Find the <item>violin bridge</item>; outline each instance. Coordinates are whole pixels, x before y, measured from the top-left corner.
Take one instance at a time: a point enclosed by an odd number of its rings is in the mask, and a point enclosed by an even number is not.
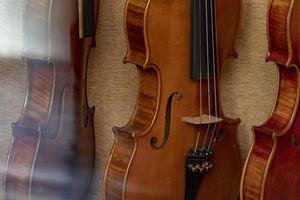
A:
[[[196,116],[191,116],[183,117],[182,120],[183,121],[187,123],[195,125],[210,124],[217,123],[223,121],[223,119],[221,118],[206,114],[202,114],[204,115]]]

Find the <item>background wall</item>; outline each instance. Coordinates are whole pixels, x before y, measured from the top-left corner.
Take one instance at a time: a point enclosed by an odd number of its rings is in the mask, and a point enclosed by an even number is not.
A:
[[[129,120],[134,108],[137,91],[137,75],[135,66],[129,64],[123,65],[122,60],[125,52],[123,28],[123,11],[126,0],[100,0],[100,9],[99,22],[97,30],[97,47],[92,51],[88,71],[88,91],[90,104],[96,106],[96,114],[95,118],[97,149],[97,172],[94,181],[91,199],[99,199],[104,169],[114,138],[111,129],[113,125],[123,125]],[[239,131],[239,138],[242,149],[242,156],[244,160],[252,138],[251,127],[263,123],[271,111],[276,96],[277,72],[275,65],[271,63],[265,63],[264,59],[267,49],[266,26],[266,14],[268,1],[254,0],[243,0],[241,23],[236,44],[239,55],[239,59],[228,62],[225,67],[222,79],[222,101],[225,114],[230,117],[240,117],[242,121]],[[11,133],[11,123],[16,121],[22,108],[24,98],[27,72],[27,67],[20,58],[22,42],[22,18],[23,0],[0,0],[0,118],[0,185],[2,180],[4,167]]]

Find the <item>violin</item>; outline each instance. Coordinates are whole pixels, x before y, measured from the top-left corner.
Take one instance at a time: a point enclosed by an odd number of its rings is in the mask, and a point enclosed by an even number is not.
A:
[[[240,195],[242,200],[278,200],[287,199],[300,200],[300,194],[299,190],[300,176],[299,170],[300,160],[300,153],[299,149],[300,145],[300,115],[299,111],[300,81],[299,71],[300,55],[298,50],[300,45],[300,37],[299,39],[300,29],[298,23],[300,19],[300,1],[286,0],[270,0],[269,4],[267,21],[268,39],[268,52],[265,60],[275,62],[278,69],[278,95],[272,112],[267,121],[260,126],[253,127],[253,141],[247,158],[242,177]]]
[[[90,51],[95,44],[95,31],[98,13],[98,0],[26,0],[24,6],[23,24],[24,38],[23,57],[28,67],[28,76],[26,96],[22,113],[17,122],[12,124],[12,136],[8,154],[3,186],[5,200],[54,199],[67,199],[78,200],[86,199],[93,174],[95,159],[95,141],[93,120],[95,109],[88,106],[86,77],[87,63]]]
[[[220,78],[224,63],[227,59],[238,57],[234,48],[234,42],[237,32],[240,15],[240,0],[174,0],[170,1],[160,0],[127,0],[124,15],[125,34],[127,51],[124,62],[136,65],[139,77],[139,86],[136,106],[133,115],[127,124],[122,127],[114,127],[115,141],[106,167],[103,188],[105,200],[155,200],[163,200],[167,199],[180,200],[184,199],[188,200],[201,199],[209,200],[224,199],[238,199],[241,169],[240,151],[237,139],[237,130],[240,120],[227,118],[222,111],[220,96]]]

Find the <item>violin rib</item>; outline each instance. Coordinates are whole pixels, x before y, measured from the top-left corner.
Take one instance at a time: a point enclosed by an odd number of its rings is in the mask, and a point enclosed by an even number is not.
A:
[[[94,44],[94,34],[98,12],[98,0],[86,0],[83,5],[91,5],[83,9],[83,13],[78,12],[79,1],[69,0],[62,1],[56,0],[29,0],[25,2],[24,17],[24,58],[28,67],[28,78],[26,96],[23,111],[17,122],[12,124],[12,137],[6,165],[4,183],[4,200],[54,199],[86,199],[94,170],[95,156],[94,126],[93,121],[95,109],[88,106],[86,82],[86,65],[91,48]],[[79,27],[79,17],[82,13],[85,23]],[[83,32],[82,39],[79,34],[80,28]],[[86,13],[90,8],[91,17]],[[91,22],[87,26],[86,22]],[[93,35],[89,36],[92,31]]]
[[[299,1],[289,0],[271,0],[269,6],[267,23],[268,27],[269,50],[267,55],[267,59],[276,63],[277,65],[279,77],[278,94],[273,110],[267,121],[262,125],[253,128],[254,138],[244,168],[241,183],[241,189],[240,193],[241,199],[248,200],[258,200],[300,199],[300,194],[298,189],[300,178],[298,171],[299,161],[299,151],[298,147],[299,135],[298,131],[300,119],[298,110],[300,90],[299,89],[300,84],[299,69],[299,53],[297,50],[300,44],[300,40],[294,33],[299,33],[300,29],[296,24],[300,18],[300,5]]]
[[[229,119],[223,115],[219,98],[219,75],[215,88],[217,99],[214,103],[219,109],[219,116],[211,117],[209,123],[196,123],[192,125],[181,120],[186,116],[199,116],[200,105],[198,99],[208,95],[207,86],[209,81],[203,79],[202,84],[190,78],[191,38],[191,1],[173,0],[127,0],[124,15],[124,25],[127,50],[124,62],[135,64],[138,70],[139,80],[139,88],[136,107],[132,117],[124,127],[114,127],[115,141],[106,167],[103,187],[105,200],[127,199],[134,200],[163,200],[167,199],[180,200],[185,199],[185,161],[188,153],[196,143],[196,134],[199,130],[203,133],[208,124],[212,124],[219,133],[211,133],[222,136],[215,138],[216,145],[213,156],[213,167],[206,163],[201,168],[197,166],[193,169],[211,168],[202,180],[196,195],[195,199],[236,199],[238,195],[241,170],[240,152],[237,140],[237,130],[240,120]],[[238,27],[240,14],[240,0],[216,0],[215,5],[217,37],[216,43],[218,71],[222,72],[222,67],[226,59],[230,57],[237,57],[234,48],[234,42]],[[203,111],[208,112],[208,102],[203,99]],[[200,95],[199,90],[201,86],[205,94]],[[204,133],[199,140],[204,141]]]

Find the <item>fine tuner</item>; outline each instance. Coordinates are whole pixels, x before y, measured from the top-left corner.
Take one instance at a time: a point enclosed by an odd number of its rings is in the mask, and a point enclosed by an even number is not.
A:
[[[205,162],[201,164],[189,164],[188,167],[192,172],[198,172],[203,173],[204,171],[208,171],[209,169],[213,167],[213,165],[206,161],[207,162]]]

